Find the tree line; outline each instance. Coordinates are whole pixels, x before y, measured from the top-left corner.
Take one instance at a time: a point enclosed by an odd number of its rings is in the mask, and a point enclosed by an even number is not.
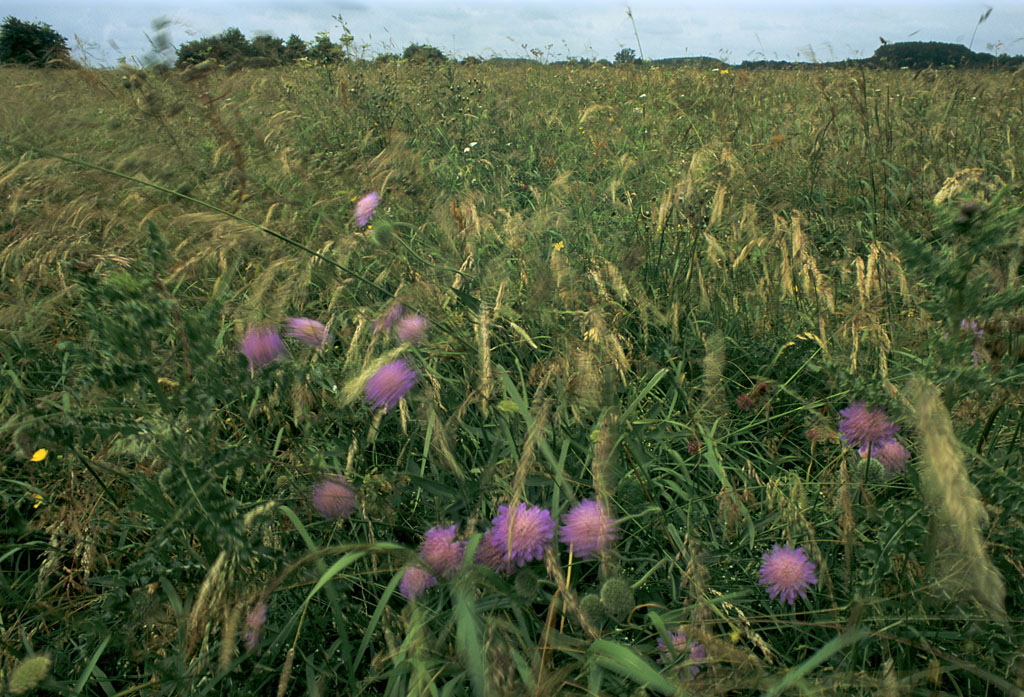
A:
[[[270,67],[306,62],[324,65],[359,59],[354,50],[354,38],[343,23],[343,32],[338,43],[332,40],[328,32],[319,32],[311,43],[292,33],[287,39],[269,35],[257,35],[250,40],[238,28],[232,27],[218,34],[183,43],[176,48],[175,67],[184,68],[210,61],[233,68]],[[1024,56],[995,55],[975,52],[960,44],[937,42],[884,42],[870,58],[818,63],[779,61],[745,61],[736,67],[747,69],[769,68],[854,67],[912,69],[937,68],[1003,68],[1016,69],[1024,66]],[[73,65],[66,39],[46,23],[30,23],[8,16],[0,27],[0,64],[18,64],[38,67]],[[632,49],[624,48],[613,57],[615,66],[688,66],[702,68],[727,68],[732,66],[718,59],[705,57],[670,58],[651,61],[641,61]],[[373,62],[400,60],[417,63],[450,61],[441,50],[433,46],[414,43],[407,46],[401,55],[387,53],[374,57]],[[612,66],[610,61],[570,58],[555,64]],[[535,59],[498,57],[485,61],[500,63],[532,63]],[[485,62],[481,58],[467,57],[463,63]]]

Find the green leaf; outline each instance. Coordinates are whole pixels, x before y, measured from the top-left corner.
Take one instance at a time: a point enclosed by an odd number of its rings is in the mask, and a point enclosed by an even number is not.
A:
[[[659,671],[631,648],[606,639],[598,639],[592,644],[589,653],[600,667],[622,675],[647,688],[665,694],[674,694],[674,688]]]

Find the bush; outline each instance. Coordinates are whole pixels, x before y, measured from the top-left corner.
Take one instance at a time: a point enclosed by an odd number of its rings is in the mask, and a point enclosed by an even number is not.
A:
[[[249,42],[238,28],[232,27],[213,37],[205,37],[195,41],[185,43],[178,47],[176,66],[180,68],[201,63],[211,58],[223,63],[239,62],[257,55],[254,45]]]
[[[422,63],[436,61],[444,62],[446,58],[439,48],[428,45],[414,44],[409,45],[404,51],[402,57],[405,60],[415,63]]]
[[[14,63],[42,67],[54,60],[68,60],[69,54],[66,38],[55,31],[48,24],[23,22],[8,15],[0,29],[0,63]]]

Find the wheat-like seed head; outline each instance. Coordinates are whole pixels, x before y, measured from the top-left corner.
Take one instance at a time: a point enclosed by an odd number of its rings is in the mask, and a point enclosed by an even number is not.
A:
[[[934,508],[935,514],[931,532],[934,553],[933,568],[942,573],[938,583],[952,596],[970,596],[986,609],[992,618],[1004,620],[1006,616],[1003,603],[1005,595],[1004,582],[986,553],[982,528],[989,520],[978,492],[967,473],[949,414],[936,387],[923,378],[916,378],[908,389],[908,397],[915,406],[916,424],[920,439],[920,468],[925,502]]]
[[[723,378],[723,370],[726,358],[725,345],[725,335],[719,330],[715,330],[705,341],[706,351],[704,361],[703,390],[704,394],[702,407],[710,412],[712,416],[724,413],[725,405],[725,388]]]

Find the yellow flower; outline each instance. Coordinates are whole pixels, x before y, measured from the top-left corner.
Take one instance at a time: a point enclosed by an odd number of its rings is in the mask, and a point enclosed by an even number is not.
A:
[[[729,73],[729,70],[727,69],[722,69],[720,72],[720,74],[724,75]]]
[[[563,241],[559,241],[555,243],[554,248],[555,250],[560,251],[565,248],[564,247],[564,243]]]
[[[33,509],[38,509],[42,505],[44,500],[42,495],[35,492],[29,494],[30,498],[34,500]]]
[[[31,462],[37,462],[41,461],[47,457],[48,453],[46,449],[41,448],[34,452],[31,458]]]

